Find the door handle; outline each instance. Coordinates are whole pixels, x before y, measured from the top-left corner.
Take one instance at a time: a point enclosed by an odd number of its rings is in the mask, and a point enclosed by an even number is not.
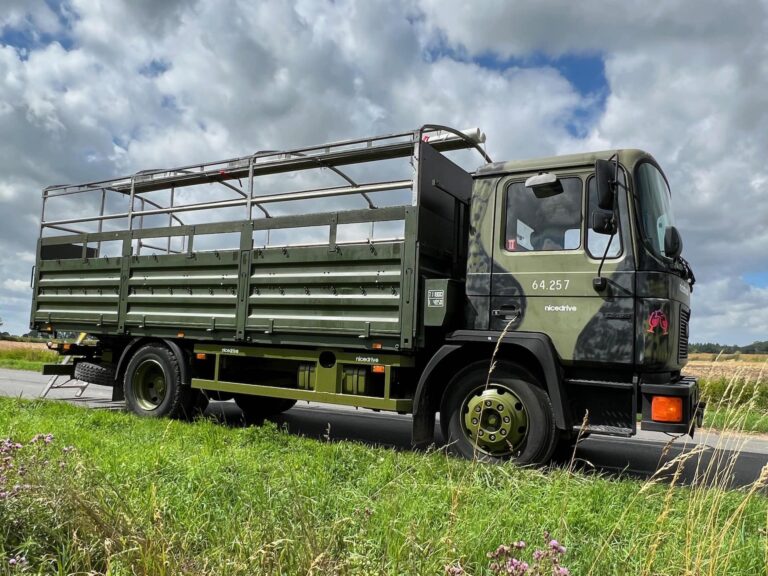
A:
[[[519,306],[515,305],[507,305],[491,311],[491,315],[494,317],[500,318],[504,320],[516,320],[520,314],[520,310]]]

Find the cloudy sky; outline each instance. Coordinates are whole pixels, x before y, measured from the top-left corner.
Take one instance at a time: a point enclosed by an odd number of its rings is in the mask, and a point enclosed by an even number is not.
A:
[[[741,344],[768,339],[768,5],[767,1],[671,0],[649,4],[557,1],[384,0],[380,1],[270,0],[0,0],[0,316],[11,333],[27,331],[30,296],[28,285],[39,218],[40,189],[49,184],[78,182],[150,168],[244,155],[258,149],[274,149],[414,128],[426,122],[482,127],[488,133],[488,151],[494,159],[523,158],[585,150],[639,146],[655,154],[670,178],[679,227],[698,280],[693,297],[692,340]]]

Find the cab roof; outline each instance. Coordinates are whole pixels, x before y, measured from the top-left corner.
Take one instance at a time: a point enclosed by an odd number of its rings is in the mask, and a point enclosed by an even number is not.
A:
[[[515,160],[491,163],[481,166],[475,173],[476,178],[498,174],[526,172],[593,165],[597,159],[608,159],[618,151],[620,163],[630,169],[641,159],[654,159],[649,153],[639,149],[608,150],[521,160]]]

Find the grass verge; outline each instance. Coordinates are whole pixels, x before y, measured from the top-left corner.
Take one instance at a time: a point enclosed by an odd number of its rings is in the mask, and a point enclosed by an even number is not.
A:
[[[696,487],[683,488],[666,484],[587,476],[560,469],[546,472],[462,461],[436,453],[407,453],[344,442],[325,442],[292,436],[269,423],[261,427],[231,428],[204,420],[193,423],[141,419],[128,414],[86,410],[58,403],[0,399],[0,438],[7,436],[22,446],[8,451],[13,467],[2,471],[5,497],[0,499],[0,572],[130,574],[442,574],[448,565],[452,574],[491,574],[488,553],[514,541],[540,542],[545,529],[569,549],[562,559],[572,574],[667,574],[768,575],[768,503],[760,484],[743,491]],[[48,444],[45,438],[32,439],[39,433],[52,434]]]

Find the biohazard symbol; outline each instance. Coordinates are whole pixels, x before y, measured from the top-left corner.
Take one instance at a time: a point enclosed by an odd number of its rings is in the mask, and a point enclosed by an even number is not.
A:
[[[648,333],[656,333],[656,329],[659,328],[662,330],[662,335],[668,335],[668,330],[669,324],[667,318],[662,310],[657,310],[652,312],[649,316],[648,321]]]

